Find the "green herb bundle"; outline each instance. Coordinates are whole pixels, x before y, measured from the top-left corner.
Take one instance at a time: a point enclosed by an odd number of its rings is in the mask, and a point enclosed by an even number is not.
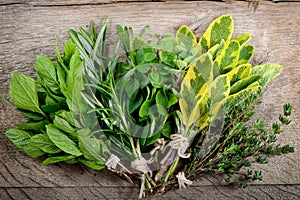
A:
[[[255,113],[255,108],[260,102],[265,86],[283,71],[280,65],[270,63],[254,66],[249,64],[254,52],[254,47],[247,43],[251,35],[247,33],[232,39],[234,23],[231,16],[225,15],[213,21],[201,37],[197,38],[188,27],[183,26],[173,35],[150,34],[147,26],[136,36],[130,27],[117,27],[120,40],[116,43],[113,55],[109,56],[106,51],[106,39],[107,23],[106,19],[98,31],[92,21],[89,32],[82,28],[78,31],[69,30],[70,38],[64,45],[64,51],[61,55],[56,42],[56,57],[50,59],[46,56],[37,56],[35,65],[37,79],[16,73],[12,73],[12,81],[9,87],[9,93],[15,107],[29,119],[26,123],[15,124],[16,128],[9,129],[5,134],[18,148],[33,158],[44,157],[42,164],[64,162],[72,164],[81,163],[98,171],[105,167],[122,176],[132,183],[140,183],[140,198],[168,190],[173,186],[185,187],[192,184],[191,180],[204,173],[227,175],[226,182],[236,184],[245,187],[247,182],[262,179],[261,171],[253,171],[249,168],[253,162],[267,163],[267,155],[279,155],[283,153],[293,152],[293,147],[276,144],[276,135],[282,131],[281,125],[289,125],[292,106],[288,104],[284,105],[284,112],[271,127],[266,127],[263,118],[251,123],[251,118]],[[242,177],[234,178],[245,171]]]

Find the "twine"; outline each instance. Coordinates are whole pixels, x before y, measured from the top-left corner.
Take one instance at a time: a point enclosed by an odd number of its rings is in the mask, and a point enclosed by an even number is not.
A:
[[[186,188],[186,185],[192,185],[193,182],[192,181],[187,179],[185,176],[184,172],[179,172],[176,176],[177,180],[178,178],[179,189]]]
[[[156,151],[161,150],[162,152],[165,147],[166,143],[167,142],[163,139],[165,138],[161,138],[159,139],[158,139],[154,145],[154,147],[150,152],[151,155],[153,155]]]
[[[143,157],[141,156],[139,160],[135,160],[131,162],[131,167],[137,170],[138,171],[143,173],[141,179],[141,185],[139,195],[139,199],[141,199],[143,195],[143,193],[145,182],[145,174],[146,176],[148,172],[149,173],[151,178],[152,176],[152,172],[148,164],[154,161],[150,160],[148,161]]]
[[[120,161],[120,160],[115,154],[111,154],[109,158],[108,159],[105,164],[108,169],[111,170],[111,169],[115,170]]]
[[[152,172],[149,166],[148,167],[148,163],[150,163],[150,161],[148,161],[143,157],[142,156],[139,160],[135,160],[131,162],[131,166],[132,168],[137,170],[138,171],[144,173],[142,174],[146,174],[149,173],[151,178],[152,174]]]
[[[178,156],[182,158],[189,158],[191,154],[189,153],[185,153],[189,146],[188,138],[187,138],[180,134],[172,134],[170,137],[171,140],[168,145],[169,146],[173,149],[178,150]]]

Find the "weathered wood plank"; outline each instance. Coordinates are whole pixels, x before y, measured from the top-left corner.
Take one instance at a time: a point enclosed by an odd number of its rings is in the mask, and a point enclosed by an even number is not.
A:
[[[161,200],[182,199],[190,200],[193,199],[201,200],[214,199],[222,199],[226,200],[239,199],[256,200],[260,199],[269,200],[284,200],[282,199],[296,200],[300,198],[300,189],[299,185],[289,186],[291,185],[279,185],[275,186],[249,186],[248,188],[244,189],[228,186],[211,186],[189,187],[184,190],[173,191],[158,197],[153,197],[149,199]],[[33,199],[31,200],[39,199],[90,199],[88,200],[97,199],[116,199],[120,200],[136,199],[136,194],[138,191],[138,187],[53,187],[49,188],[45,187],[31,188],[0,188],[0,199]]]
[[[254,13],[245,2],[234,2],[229,4],[214,2],[165,2],[145,3],[134,2],[129,3],[108,4],[88,6],[50,6],[34,7],[27,4],[21,4],[0,6],[1,19],[0,28],[0,92],[7,95],[7,86],[10,81],[9,74],[14,71],[34,76],[34,71],[31,66],[36,54],[55,56],[55,35],[58,35],[60,42],[66,41],[68,29],[86,25],[93,19],[98,25],[106,15],[110,20],[110,36],[116,39],[115,25],[119,23],[133,27],[138,31],[145,25],[150,25],[153,32],[174,32],[180,25],[185,24],[194,29],[200,35],[212,19],[222,14],[231,14],[235,20],[235,35],[249,31],[253,36],[251,41],[256,47],[255,60],[260,60],[268,57],[269,62],[279,63],[284,66],[283,74],[270,86],[264,97],[264,103],[259,108],[261,116],[269,120],[275,120],[282,111],[282,103],[289,102],[294,104],[295,112],[292,118],[293,122],[291,127],[279,137],[279,142],[290,143],[296,147],[296,153],[285,156],[272,158],[268,165],[259,166],[265,173],[264,181],[257,184],[300,184],[300,161],[299,157],[300,141],[299,133],[300,127],[300,96],[300,89],[294,85],[300,81],[300,69],[298,65],[300,61],[300,14],[300,3],[284,3],[276,4],[264,1]],[[45,195],[56,195],[54,191],[62,191],[66,189],[63,195],[69,195],[75,190],[81,195],[80,188],[75,189],[76,186],[87,187],[91,186],[100,188],[105,185],[109,188],[119,186],[124,187],[129,185],[106,172],[96,172],[84,169],[77,165],[73,166],[62,164],[46,166],[39,166],[40,159],[32,159],[13,149],[12,145],[3,134],[12,124],[24,119],[18,112],[0,100],[0,175],[0,186],[5,188],[0,191],[0,195],[13,195],[25,191],[34,197],[38,186],[51,187],[45,191]],[[186,197],[194,198],[207,192],[210,188],[199,189],[195,187],[183,192]],[[194,186],[213,185],[223,182],[212,177],[205,177],[196,182]],[[276,188],[272,186],[273,190],[269,194],[285,190],[294,192],[294,188]],[[215,191],[214,197],[227,197],[220,191]],[[58,188],[64,185],[74,187],[74,189]],[[87,194],[87,190],[82,190],[82,195]],[[20,191],[11,187],[22,187]],[[253,189],[253,196],[259,192]],[[168,197],[177,196],[176,192]],[[265,199],[271,198],[266,196],[260,196]],[[29,187],[37,187],[36,191]],[[233,194],[234,190],[226,193]],[[119,193],[114,190],[110,193]],[[258,186],[261,188],[269,186]],[[99,193],[104,190],[99,189]]]

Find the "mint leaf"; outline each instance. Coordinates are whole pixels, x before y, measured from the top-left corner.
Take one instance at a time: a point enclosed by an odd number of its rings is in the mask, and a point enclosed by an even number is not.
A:
[[[34,66],[37,72],[39,80],[41,81],[42,85],[46,87],[56,94],[60,94],[60,90],[59,83],[57,79],[57,76],[55,67],[51,60],[46,56],[37,56],[36,59],[36,64],[34,64]]]
[[[32,136],[29,141],[29,145],[40,149],[45,152],[48,153],[52,154],[61,152],[61,150],[57,147],[55,145],[49,138],[47,134],[39,134]]]
[[[48,135],[50,140],[59,148],[63,151],[69,154],[77,156],[83,155],[82,154],[77,147],[77,146],[74,141],[73,141],[69,138],[61,131],[58,129],[52,124],[46,126],[47,134]]]
[[[8,138],[15,144],[17,148],[23,151],[28,155],[34,158],[38,157],[44,154],[41,150],[30,145],[29,142],[31,135],[29,132],[12,128],[13,129],[10,129],[5,133]]]
[[[50,157],[46,159],[41,163],[45,165],[47,164],[51,164],[60,162],[65,161],[71,160],[72,159],[76,157],[77,156],[71,155],[62,155],[64,156],[60,156]]]
[[[98,162],[102,162],[100,163],[104,164],[106,159],[103,157],[105,152],[108,151],[107,147],[104,143],[100,143],[100,140],[98,139],[86,137],[81,137],[80,135],[79,140],[79,147],[80,149],[83,153],[84,157],[88,160],[95,160]]]
[[[97,163],[99,162],[83,159],[79,158],[78,160],[80,160],[78,161],[90,168],[96,170],[100,170],[106,167],[105,166],[104,164]]]
[[[34,79],[25,75],[16,73],[12,73],[12,81],[9,86],[9,92],[10,96],[13,100],[16,107],[19,108],[30,111],[42,114],[44,117],[45,115],[43,112],[39,107],[38,97],[36,89],[36,84]]]
[[[44,129],[45,131],[45,126],[49,124],[50,123],[48,120],[44,120],[42,121],[34,122],[18,123],[14,125],[22,129],[28,130],[32,130],[39,131]]]

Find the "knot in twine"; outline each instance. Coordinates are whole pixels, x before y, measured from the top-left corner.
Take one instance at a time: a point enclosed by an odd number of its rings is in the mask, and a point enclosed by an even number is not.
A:
[[[170,137],[171,140],[168,145],[169,146],[173,149],[179,150],[178,151],[178,156],[182,158],[189,158],[191,154],[189,153],[185,153],[189,146],[188,138],[187,138],[180,134],[172,134]]]
[[[187,179],[185,176],[184,172],[179,172],[176,176],[177,180],[178,178],[179,189],[186,188],[186,185],[192,185],[193,182],[192,181]]]
[[[144,157],[142,157],[138,160],[135,160],[131,162],[131,167],[137,170],[138,171],[143,172],[141,173],[145,174],[149,173],[151,178],[152,175],[152,172],[149,166],[148,167],[148,163],[151,163],[151,161],[147,161]]]
[[[111,154],[109,158],[108,159],[105,164],[107,168],[111,170],[112,169],[114,169],[115,170],[120,161],[120,160],[115,154]]]
[[[164,151],[162,150],[165,148],[166,142],[164,139],[165,138],[159,138],[154,145],[154,147],[150,152],[151,156],[152,155],[158,150]]]

